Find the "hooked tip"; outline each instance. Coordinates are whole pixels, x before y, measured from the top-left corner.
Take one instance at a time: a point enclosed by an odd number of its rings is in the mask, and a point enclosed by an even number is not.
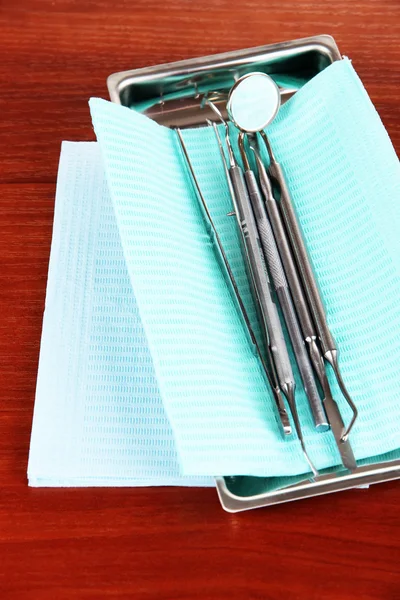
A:
[[[346,442],[348,439],[351,431],[358,417],[358,410],[356,405],[352,399],[347,389],[343,379],[341,373],[338,360],[338,353],[337,349],[330,349],[325,352],[324,356],[331,366],[334,372],[337,382],[342,393],[344,397],[351,409],[353,413],[351,420],[347,427],[345,428],[341,437],[341,441]]]
[[[269,157],[271,163],[275,163],[276,159],[271,145],[269,140],[264,130],[263,129],[260,133],[266,147]]]
[[[304,458],[308,464],[312,473],[315,478],[319,476],[319,473],[308,454],[305,444],[300,422],[299,419],[296,405],[295,394],[295,385],[290,385],[286,384],[285,388],[283,391],[286,397],[291,410],[292,415],[295,426],[296,432],[299,439]]]
[[[228,131],[228,126],[227,122],[223,117],[221,112],[217,106],[210,99],[205,97],[205,99],[204,103],[208,105],[218,117],[221,122],[223,123],[227,131]]]

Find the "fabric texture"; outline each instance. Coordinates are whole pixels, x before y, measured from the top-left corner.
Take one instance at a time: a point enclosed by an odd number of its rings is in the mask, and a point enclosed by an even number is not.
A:
[[[209,239],[178,142],[176,133],[129,109],[98,99],[91,99],[90,107],[98,144],[64,144],[61,157],[28,478],[33,485],[212,485],[211,475],[250,475],[267,478],[265,489],[280,486],[308,470],[297,439],[283,440],[276,422],[272,396],[249,344]],[[308,83],[285,104],[267,131],[276,155],[284,167],[325,303],[329,324],[339,347],[342,374],[361,414],[350,440],[358,460],[400,456],[400,398],[396,384],[400,354],[400,166],[389,138],[349,60],[345,59],[330,66]],[[235,220],[227,216],[232,206],[213,129],[209,127],[182,131],[189,154],[251,319],[257,321],[241,255]],[[308,451],[318,469],[327,469],[340,463],[332,433],[316,433],[297,371],[298,407]],[[352,416],[329,371],[331,386],[346,421]]]
[[[260,374],[259,364],[249,349],[201,219],[174,132],[126,108],[93,98],[90,103],[95,131],[100,144],[127,265],[151,351],[163,401],[174,432],[181,463],[185,474],[210,474],[295,475],[307,469],[297,440],[282,441],[272,411],[272,402]],[[399,204],[395,201],[399,191],[399,164],[386,133],[349,60],[336,62],[314,78],[285,105],[267,132],[278,158],[284,166],[326,305],[330,326],[340,348],[342,372],[361,413],[351,443],[359,459],[393,450],[400,446],[397,376],[400,356],[400,276]],[[236,262],[238,248],[227,213],[231,205],[212,128],[201,128],[183,132],[204,195],[225,238],[228,250],[234,246],[232,261]],[[331,433],[317,434],[313,429],[306,399],[299,386],[298,401],[307,444],[313,461],[321,470],[339,462]],[[329,377],[346,420],[351,416],[333,378]]]
[[[63,142],[59,168],[51,256],[49,270],[28,475],[30,486],[81,486],[214,485],[212,478],[181,477],[172,431],[161,400],[150,354],[127,271],[113,209],[110,199],[97,143],[81,143]]]

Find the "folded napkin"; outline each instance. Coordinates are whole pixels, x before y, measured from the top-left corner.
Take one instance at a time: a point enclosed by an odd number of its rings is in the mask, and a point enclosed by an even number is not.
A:
[[[181,476],[172,431],[161,400],[152,362],[127,271],[117,226],[106,183],[98,145],[93,142],[79,143],[63,142],[58,177],[53,233],[41,346],[39,369],[28,472],[29,484],[36,486],[67,486],[214,485],[211,478]]]
[[[83,145],[63,146],[81,154],[69,178],[66,166],[73,158],[71,154],[60,166],[52,257],[50,266],[29,470],[30,483],[48,484],[84,482],[144,484],[181,476],[250,475],[273,477],[295,476],[308,470],[296,439],[282,440],[274,417],[273,401],[250,348],[206,232],[174,131],[160,126],[132,110],[94,98],[89,104],[106,174],[106,187],[95,144],[96,162],[83,157]],[[329,323],[341,352],[342,373],[361,414],[350,440],[358,460],[377,456],[400,449],[400,408],[397,375],[400,353],[400,248],[399,163],[384,128],[348,59],[327,67],[284,105],[268,132],[277,157],[283,163],[325,302]],[[212,128],[185,130],[184,137],[204,195],[212,213],[245,302],[254,320],[254,309],[245,276],[234,220],[226,216],[232,207]],[[316,434],[299,379],[299,411],[310,456],[320,470],[338,464],[339,458],[331,433]],[[334,393],[346,420],[351,415],[330,373]],[[178,481],[206,483],[211,480],[188,479]]]

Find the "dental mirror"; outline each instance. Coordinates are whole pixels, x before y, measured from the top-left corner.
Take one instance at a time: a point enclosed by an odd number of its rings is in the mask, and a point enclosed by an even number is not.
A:
[[[270,76],[264,73],[259,72],[256,72],[245,75],[237,80],[231,89],[228,97],[227,110],[230,118],[237,128],[246,133],[255,133],[261,131],[270,124],[277,114],[281,103],[280,92],[278,86]]]

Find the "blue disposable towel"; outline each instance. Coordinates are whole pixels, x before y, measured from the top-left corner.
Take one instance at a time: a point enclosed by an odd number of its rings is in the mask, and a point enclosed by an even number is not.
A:
[[[297,440],[282,441],[273,414],[271,396],[264,384],[257,361],[250,351],[237,314],[209,242],[182,158],[175,133],[128,109],[99,99],[90,100],[94,126],[102,153],[127,267],[148,341],[163,402],[174,433],[182,469],[185,474],[249,474],[261,476],[297,475],[307,470]],[[306,236],[312,261],[325,299],[330,326],[341,351],[342,372],[361,413],[351,441],[358,460],[400,448],[398,373],[400,357],[400,208],[399,204],[400,174],[398,161],[382,124],[348,59],[331,65],[302,88],[281,110],[268,132],[278,158],[285,166],[292,195]],[[187,130],[184,134],[200,183],[239,279],[244,279],[233,219],[229,221],[230,201],[212,128]],[[303,392],[299,392],[300,414],[311,458],[320,470],[339,463],[331,433],[315,434]],[[351,416],[331,377],[332,386],[346,420]]]
[[[161,400],[153,366],[126,267],[117,226],[104,176],[99,149],[97,143],[77,143],[63,142],[58,176],[56,204],[41,347],[39,370],[28,472],[29,483],[36,486],[151,485],[214,485],[211,478],[181,476],[172,431]]]

